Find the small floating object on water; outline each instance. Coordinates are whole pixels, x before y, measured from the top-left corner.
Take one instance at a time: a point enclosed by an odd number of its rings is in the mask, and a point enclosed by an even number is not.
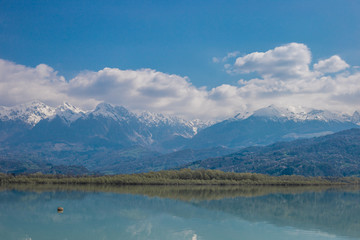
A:
[[[58,207],[57,210],[58,213],[63,213],[63,209],[64,211],[63,207]]]

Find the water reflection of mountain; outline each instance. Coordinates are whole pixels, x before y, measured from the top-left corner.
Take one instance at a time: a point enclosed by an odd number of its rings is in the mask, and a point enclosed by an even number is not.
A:
[[[17,186],[11,191],[1,192],[0,204],[4,206],[9,205],[11,210],[16,208],[20,211],[25,211],[33,209],[40,213],[44,206],[52,207],[54,201],[59,202],[66,200],[69,205],[64,211],[76,209],[78,213],[76,217],[79,222],[87,216],[86,210],[79,212],[82,205],[95,206],[104,211],[96,216],[95,222],[109,220],[116,222],[120,215],[125,214],[144,219],[149,218],[156,212],[162,212],[185,219],[196,218],[206,218],[206,214],[210,211],[213,217],[220,219],[230,215],[251,222],[266,222],[278,226],[289,226],[305,230],[312,230],[324,232],[331,234],[360,238],[360,192],[357,188],[352,189],[312,188],[306,187],[302,188],[266,187],[206,187],[202,186],[194,187],[183,186],[177,187],[136,186],[112,187],[99,187],[89,186],[71,187],[59,186],[57,190],[52,186]],[[44,218],[44,222],[50,221],[52,214]],[[106,209],[110,206],[117,206],[114,210]]]
[[[337,190],[328,190],[321,192],[307,192],[300,194],[271,194],[263,196],[246,198],[242,197],[212,201],[202,201],[194,204],[200,207],[230,213],[249,221],[260,222],[266,222],[281,226],[290,226],[307,230],[318,230],[333,234],[360,238],[360,195],[359,191],[353,192],[345,192]]]

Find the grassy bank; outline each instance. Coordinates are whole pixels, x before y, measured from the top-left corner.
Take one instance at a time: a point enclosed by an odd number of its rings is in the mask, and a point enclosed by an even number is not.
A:
[[[199,170],[181,169],[183,170],[163,171],[137,174],[96,176],[73,176],[55,175],[41,174],[21,175],[15,176],[4,174],[0,174],[0,184],[56,184],[81,185],[85,184],[104,185],[263,185],[286,186],[306,186],[329,185],[360,185],[360,178],[351,177],[341,178],[315,177],[293,176],[270,176],[261,174],[224,172],[216,170]]]

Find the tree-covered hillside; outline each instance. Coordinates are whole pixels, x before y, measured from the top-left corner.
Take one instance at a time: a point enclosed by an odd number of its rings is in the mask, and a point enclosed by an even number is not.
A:
[[[284,142],[277,143],[263,147],[250,147],[226,156],[197,161],[186,166],[192,169],[197,169],[201,168],[210,169],[217,169],[225,171],[244,172],[260,173],[274,175],[289,175],[320,176],[360,176],[360,129],[350,129],[333,134],[321,137]]]

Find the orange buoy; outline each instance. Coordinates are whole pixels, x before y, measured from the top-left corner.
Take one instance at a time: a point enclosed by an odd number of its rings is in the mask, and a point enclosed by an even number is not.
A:
[[[63,207],[58,207],[57,210],[58,213],[63,213],[63,209],[64,211]]]

